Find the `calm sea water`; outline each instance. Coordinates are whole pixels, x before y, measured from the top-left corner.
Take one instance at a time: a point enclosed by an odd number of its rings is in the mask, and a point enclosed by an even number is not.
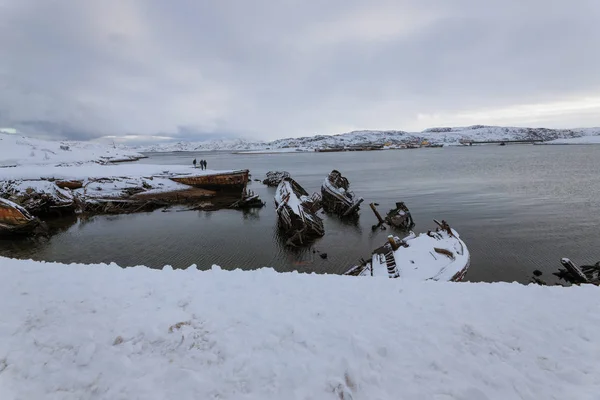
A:
[[[338,169],[350,180],[352,191],[366,199],[358,223],[344,223],[336,218],[323,215],[326,235],[309,248],[301,250],[286,248],[278,233],[273,198],[274,190],[254,181],[250,187],[268,203],[265,208],[248,212],[225,210],[214,212],[160,212],[115,216],[97,216],[84,221],[75,219],[63,221],[62,231],[48,240],[0,241],[0,254],[42,260],[91,263],[113,261],[123,266],[144,265],[159,267],[168,264],[179,269],[195,264],[206,269],[215,263],[229,269],[238,267],[249,269],[270,266],[279,271],[341,273],[382,244],[390,232],[370,229],[376,220],[368,206],[371,201],[377,202],[382,213],[391,209],[396,201],[404,201],[410,209],[416,222],[414,232],[422,232],[434,227],[433,218],[447,220],[460,234],[472,253],[472,265],[466,277],[472,281],[528,281],[534,268],[542,270],[546,279],[550,281],[550,273],[560,266],[560,257],[568,257],[580,264],[600,261],[600,146],[548,146],[510,145],[365,152],[241,155],[222,153],[174,153],[152,154],[140,163],[190,164],[194,158],[206,159],[210,169],[249,168],[253,178],[263,179],[267,170],[286,170],[310,192],[320,190],[321,182],[332,169]],[[327,252],[326,260],[318,255]]]

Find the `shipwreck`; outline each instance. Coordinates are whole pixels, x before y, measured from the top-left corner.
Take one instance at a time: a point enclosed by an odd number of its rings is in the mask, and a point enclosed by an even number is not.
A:
[[[0,234],[5,235],[9,235],[30,234],[37,230],[40,225],[40,220],[30,214],[27,210],[13,202],[2,198],[0,198]]]
[[[573,285],[590,284],[600,286],[600,261],[592,265],[586,265],[578,266],[568,258],[562,258],[561,261],[563,268],[559,268],[558,271],[551,273],[560,279],[558,281],[564,281]],[[541,277],[543,272],[535,270],[531,282],[541,285],[548,285]]]
[[[268,186],[275,187],[277,187],[281,182],[284,178],[290,178],[290,174],[286,171],[269,171],[266,173],[266,177],[262,182],[262,183]]]
[[[342,176],[340,172],[334,169],[325,179],[322,184],[321,190],[322,196],[322,206],[325,211],[336,214],[342,217],[354,216],[358,215],[360,205],[364,200],[362,197],[356,198],[353,192],[348,189],[350,185],[348,179]]]
[[[295,181],[291,177],[286,177],[278,185],[274,199],[280,227],[285,230],[288,244],[296,245],[299,244],[304,244],[312,239],[324,236],[324,228],[322,219],[316,213],[321,207],[321,198],[317,192],[311,196]]]
[[[0,196],[19,206],[30,215],[41,218],[85,214],[113,214],[147,212],[175,205],[192,205],[201,210],[215,210],[223,208],[244,209],[255,208],[264,206],[258,195],[247,189],[249,170],[209,171],[198,173],[179,168],[172,170],[156,170],[140,175],[139,168],[133,168],[134,174],[127,174],[127,168],[100,166],[92,169],[88,176],[80,176],[67,170],[56,177],[41,177],[37,179],[7,180],[0,183]]]
[[[378,228],[385,229],[384,223],[392,227],[402,230],[410,230],[415,224],[411,214],[404,202],[396,202],[396,207],[388,212],[385,218],[382,217],[376,208],[377,203],[370,203],[369,205],[378,220],[378,224],[373,226],[374,230]]]
[[[438,227],[433,231],[416,235],[412,232],[406,237],[401,239],[392,235],[388,236],[388,242],[373,252],[370,261],[364,261],[348,270],[344,275],[396,278],[417,281],[431,280],[438,281],[459,281],[463,280],[470,265],[470,254],[466,245],[460,238],[458,233],[444,221],[440,222],[434,220]]]
[[[235,171],[228,171],[197,174],[177,174],[169,177],[172,181],[198,188],[216,191],[238,192],[242,193],[246,188],[249,177],[249,170],[237,170]]]

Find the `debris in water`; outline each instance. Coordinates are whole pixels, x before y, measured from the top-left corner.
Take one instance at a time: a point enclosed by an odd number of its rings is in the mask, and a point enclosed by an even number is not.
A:
[[[290,174],[288,172],[284,171],[270,171],[266,173],[266,179],[263,180],[263,184],[273,187],[278,186],[284,178],[290,178]]]
[[[286,177],[280,183],[277,188],[274,198],[280,226],[285,230],[288,237],[287,244],[305,244],[308,240],[325,235],[324,234],[323,220],[315,213],[320,208],[321,198],[316,192],[311,196],[295,181],[290,177]]]

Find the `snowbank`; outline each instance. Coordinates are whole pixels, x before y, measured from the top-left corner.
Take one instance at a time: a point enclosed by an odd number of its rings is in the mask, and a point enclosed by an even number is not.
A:
[[[600,290],[592,286],[565,288],[502,284],[404,283],[398,280],[276,273],[271,270],[222,272],[216,267],[211,271],[134,268],[121,269],[115,265],[65,265],[0,258],[0,379],[0,399],[215,399],[471,399],[597,399],[600,392],[600,348],[596,334],[600,329]]]
[[[27,180],[43,178],[68,179],[101,178],[117,177],[156,176],[168,174],[175,174],[200,176],[234,172],[231,170],[204,170],[190,166],[182,165],[129,164],[107,165],[89,163],[88,164],[69,166],[43,166],[35,165],[16,168],[0,168],[0,180]]]
[[[0,167],[29,165],[36,164],[67,164],[87,162],[103,162],[130,161],[145,157],[141,154],[133,151],[118,149],[97,143],[87,142],[55,142],[25,137],[13,134],[0,133]]]
[[[547,144],[600,144],[600,136],[585,136],[584,137],[572,138],[562,139],[558,139],[551,141],[545,143]]]

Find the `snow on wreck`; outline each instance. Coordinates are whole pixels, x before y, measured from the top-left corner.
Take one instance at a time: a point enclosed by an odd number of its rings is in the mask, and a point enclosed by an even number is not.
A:
[[[185,166],[157,165],[114,165],[108,166],[89,163],[81,166],[31,166],[20,169],[3,169],[0,173],[0,196],[20,205],[33,215],[39,217],[70,214],[79,212],[98,213],[121,213],[151,210],[177,204],[211,204],[213,208],[240,208],[263,205],[258,196],[247,190],[249,170],[198,171]]]
[[[39,220],[31,215],[27,210],[15,203],[0,197],[0,235],[24,234],[28,234],[36,230],[40,224]]]
[[[266,178],[261,182],[264,184],[271,187],[275,187],[279,185],[284,178],[289,178],[290,176],[289,172],[285,171],[268,171],[266,174]]]
[[[365,262],[348,270],[344,275],[398,278],[413,281],[423,281],[427,280],[442,281],[462,281],[465,276],[470,265],[470,254],[466,245],[460,238],[459,234],[444,221],[440,222],[434,220],[438,226],[435,231],[430,231],[416,235],[411,231],[407,237],[401,239],[392,235],[388,236],[388,242],[373,252],[370,262]]]
[[[317,192],[311,196],[294,180],[290,177],[286,177],[281,181],[276,190],[274,199],[280,226],[285,230],[288,244],[304,244],[311,239],[324,236],[324,228],[322,219],[315,214],[321,206],[321,199]]]
[[[333,170],[325,179],[321,188],[323,209],[327,212],[333,213],[342,217],[355,216],[358,214],[360,204],[364,201],[362,197],[356,198],[353,192],[349,191],[349,182],[338,170]]]

